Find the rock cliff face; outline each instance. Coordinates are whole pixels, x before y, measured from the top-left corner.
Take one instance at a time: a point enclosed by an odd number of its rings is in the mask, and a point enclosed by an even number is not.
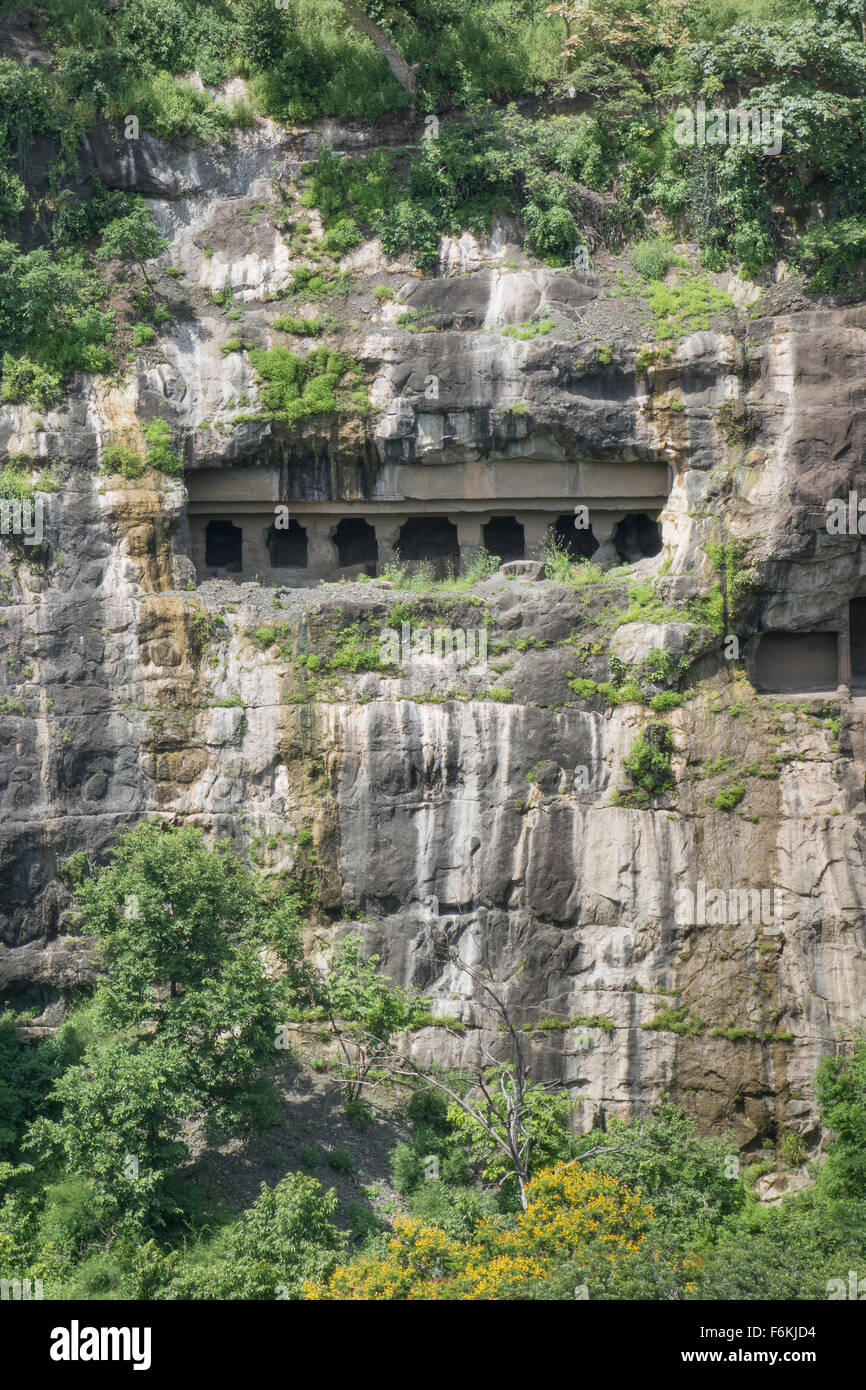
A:
[[[749,671],[761,632],[838,632],[843,653],[859,643],[848,604],[866,594],[866,566],[859,535],[827,533],[826,502],[866,488],[864,464],[866,308],[816,309],[777,287],[759,305],[680,339],[668,360],[642,365],[648,311],[637,298],[612,298],[603,276],[531,266],[503,224],[490,240],[444,243],[440,277],[425,282],[369,244],[345,260],[355,284],[337,306],[343,344],[362,365],[376,413],[285,430],[257,417],[257,380],[246,353],[219,351],[240,330],[246,347],[272,345],[278,295],[295,261],[280,228],[291,179],[322,140],[362,149],[368,135],[333,129],[287,134],[262,122],[220,155],[166,149],[146,138],[118,152],[106,133],[84,150],[109,185],[145,193],[171,242],[165,258],[184,278],[159,281],[176,312],[158,348],[140,351],[125,382],[79,379],[63,410],[6,407],[0,414],[0,449],[55,468],[58,489],[43,494],[45,539],[39,564],[4,536],[0,580],[0,980],[6,1001],[48,1026],[88,969],[87,946],[75,934],[62,862],[78,850],[99,861],[121,828],[151,814],[200,825],[277,868],[292,864],[299,831],[310,828],[319,887],[314,929],[362,931],[392,977],[417,983],[463,1030],[423,1029],[410,1044],[424,1054],[464,1063],[499,1036],[468,978],[448,961],[443,942],[489,964],[526,1033],[533,1074],[584,1097],[581,1124],[643,1108],[665,1093],[753,1148],[789,1128],[818,1142],[811,1083],[817,1061],[865,1021],[864,706],[847,685],[783,700],[762,697],[725,656],[723,637],[735,633]],[[661,554],[584,588],[496,575],[457,595],[406,596],[381,581],[301,588],[213,580],[195,587],[183,486],[152,471],[136,482],[100,473],[102,447],[160,413],[183,440],[191,492],[197,470],[274,470],[288,499],[386,497],[401,467],[424,467],[432,497],[456,464],[482,489],[492,469],[560,470],[562,495],[579,502],[590,468],[604,468],[626,499],[645,469],[669,469]],[[376,650],[381,629],[410,624],[485,632],[489,658],[461,668],[434,654],[358,672],[334,654],[346,635]],[[573,679],[604,684],[618,660],[634,674],[654,648],[689,664],[690,698],[664,714],[574,691]],[[673,734],[672,785],[642,810],[616,802],[630,781],[622,764],[645,725],[662,720]],[[688,607],[714,583],[709,543],[740,543],[749,576],[720,635]],[[436,332],[408,334],[372,293],[385,280]],[[522,341],[497,331],[541,315],[556,321],[553,331]],[[212,303],[228,283],[244,315],[240,328]],[[733,783],[746,793],[731,810],[712,804]],[[729,895],[765,890],[763,915]],[[744,306],[758,290],[720,283]],[[628,593],[655,579],[655,599]]]

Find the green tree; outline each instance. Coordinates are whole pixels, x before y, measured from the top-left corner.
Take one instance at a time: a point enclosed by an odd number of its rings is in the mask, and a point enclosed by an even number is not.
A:
[[[173,1299],[283,1300],[300,1298],[303,1282],[329,1278],[345,1248],[346,1238],[332,1223],[339,1202],[333,1188],[325,1191],[317,1180],[301,1173],[289,1173],[271,1189],[265,1183],[253,1205],[205,1247],[193,1250],[189,1259],[180,1260],[175,1254],[161,1260],[154,1251],[146,1264],[155,1264],[161,1281],[157,1296]],[[153,1278],[152,1270],[144,1276]]]
[[[11,1159],[17,1155],[25,1128],[41,1111],[47,1096],[61,1071],[60,1050],[53,1039],[33,1042],[20,1039],[15,1021],[10,1019],[0,1019],[0,1159]]]
[[[828,1147],[827,1158],[821,1169],[821,1185],[832,1196],[866,1199],[866,1033],[856,1037],[850,1057],[839,1056],[825,1057],[818,1068],[815,1087],[823,1123],[836,1135]]]
[[[97,1042],[89,1047],[81,1063],[68,1068],[56,1085],[51,1096],[60,1118],[36,1120],[26,1142],[48,1166],[47,1170],[86,1179],[99,1233],[106,1239],[123,1227],[131,1231],[160,1224],[178,1211],[166,1184],[177,1167],[189,1154],[181,1135],[182,1120],[189,1111],[189,1062],[181,1047],[124,1039]]]
[[[196,1118],[220,1133],[273,1115],[274,1095],[267,1074],[275,1059],[278,1031],[287,1003],[307,1002],[313,978],[301,955],[302,916],[296,891],[284,900],[261,884],[223,843],[208,850],[201,831],[151,823],[122,834],[108,864],[91,879],[78,872],[75,898],[83,929],[95,936],[104,972],[90,1005],[70,1022],[83,1034],[84,1050],[79,1063],[68,1067],[51,1092],[52,1114],[34,1124],[28,1140],[46,1164],[92,1179],[111,1219],[154,1224],[177,1212],[176,1169],[187,1156],[188,1124]]]
[[[702,1250],[702,1269],[691,1296],[709,1300],[826,1300],[832,1291],[830,1280],[841,1281],[845,1297],[849,1296],[849,1269],[858,1270],[861,1278],[866,1256],[866,1205],[862,1202],[827,1202],[810,1192],[787,1201],[781,1208],[761,1208],[754,1202],[742,1221],[722,1231],[718,1242]]]
[[[613,1175],[649,1203],[666,1234],[682,1247],[710,1233],[745,1206],[745,1189],[730,1158],[737,1157],[733,1140],[716,1136],[704,1138],[699,1135],[696,1121],[670,1102],[660,1102],[648,1114],[637,1116],[630,1124],[613,1118],[605,1130],[593,1130],[577,1141],[578,1159],[582,1165]]]
[[[150,210],[142,197],[131,198],[127,213],[111,220],[103,229],[96,255],[102,261],[118,260],[132,262],[137,265],[149,289],[153,288],[145,268],[144,262],[160,254],[168,244],[153,220]]]
[[[324,982],[324,1004],[343,1058],[344,1092],[349,1103],[357,1102],[367,1089],[380,1083],[389,1074],[386,1065],[392,1054],[394,1037],[429,1012],[426,1003],[416,991],[403,991],[378,973],[379,956],[364,958],[362,954],[363,939],[357,936],[347,936],[338,943],[331,954]]]
[[[233,7],[237,23],[236,38],[238,48],[254,68],[263,69],[275,67],[285,55],[288,46],[297,38],[297,16],[293,10],[284,8],[278,9],[272,0],[238,0]]]
[[[121,837],[106,868],[93,878],[83,880],[75,896],[84,927],[98,939],[100,957],[109,974],[101,989],[101,1001],[117,1023],[141,1022],[153,1012],[157,991],[166,989],[173,1000],[181,989],[201,984],[204,978],[217,972],[230,953],[228,930],[241,928],[252,908],[252,885],[242,866],[223,845],[211,852],[205,847],[201,832],[190,828],[171,832],[157,822],[136,827]]]
[[[223,842],[208,850],[201,831],[194,828],[170,829],[159,821],[137,826],[120,837],[107,865],[92,878],[83,878],[74,896],[82,927],[97,939],[99,957],[107,972],[98,992],[99,1008],[114,1026],[131,1026],[155,1018],[157,1032],[161,1031],[170,1012],[168,1005],[190,989],[201,989],[206,980],[216,980],[242,940],[260,941],[268,908],[252,875]],[[301,948],[297,938],[288,945],[296,954]]]

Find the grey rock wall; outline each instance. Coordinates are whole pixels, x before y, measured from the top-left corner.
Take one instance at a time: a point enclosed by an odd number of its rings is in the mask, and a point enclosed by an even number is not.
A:
[[[694,698],[670,714],[677,788],[645,811],[613,805],[627,753],[652,714],[644,707],[575,698],[568,671],[603,679],[616,623],[564,586],[494,578],[456,616],[469,627],[485,609],[508,668],[455,671],[430,657],[398,675],[343,672],[312,682],[297,662],[327,627],[362,619],[378,632],[399,595],[378,584],[281,592],[224,583],[191,586],[183,488],[151,473],[135,484],[98,473],[104,442],[162,412],[184,438],[188,467],[320,466],[328,488],[363,456],[379,475],[405,461],[481,469],[508,459],[543,471],[555,460],[620,469],[660,461],[671,468],[661,556],[641,567],[674,610],[713,582],[706,543],[733,538],[745,545],[753,581],[736,621],[747,656],[760,630],[845,626],[848,600],[866,593],[860,538],[826,534],[826,500],[865,485],[863,395],[866,309],[815,310],[725,325],[684,338],[668,363],[637,367],[641,311],[604,297],[600,282],[528,266],[512,271],[507,227],[488,242],[444,248],[446,270],[477,267],[422,283],[369,246],[353,257],[356,291],[337,309],[380,411],[369,420],[328,421],[287,434],[262,421],[230,426],[238,395],[258,398],[247,356],[218,351],[236,329],[210,305],[216,275],[236,286],[249,343],[274,343],[272,292],[291,267],[284,239],[266,215],[253,238],[238,212],[271,198],[270,172],[292,173],[316,142],[303,134],[287,149],[270,127],[242,136],[228,155],[179,154],[148,143],[118,154],[106,136],[89,153],[110,183],[149,195],[173,242],[165,260],[184,269],[183,310],[156,352],[142,352],[123,384],[79,379],[62,410],[7,406],[0,413],[0,448],[43,464],[55,458],[59,490],[45,494],[47,555],[34,567],[10,538],[0,538],[0,984],[5,999],[49,1024],[89,966],[71,918],[62,861],[79,849],[98,863],[121,828],[153,813],[232,837],[238,849],[271,835],[273,867],[292,866],[296,832],[310,824],[320,860],[316,933],[360,930],[395,978],[420,985],[465,1030],[425,1029],[410,1045],[447,1062],[469,1061],[498,1035],[469,979],[442,955],[442,941],[486,957],[521,1022],[590,1020],[526,1034],[534,1073],[584,1096],[583,1122],[644,1107],[664,1093],[690,1105],[708,1128],[732,1124],[744,1145],[791,1127],[815,1140],[817,1120],[811,1085],[817,1061],[865,1022],[864,706],[841,691],[839,737],[820,708],[761,701],[716,652],[702,658]],[[767,922],[677,922],[677,891],[778,889],[780,913]],[[408,335],[374,301],[371,287],[389,273],[432,313],[436,334]],[[734,814],[709,805],[724,780],[706,773],[720,756],[745,773],[746,797]],[[669,622],[654,634],[620,630],[614,641],[628,661],[652,645],[682,650],[685,637]],[[557,317],[555,331],[521,343],[496,331],[540,309]],[[265,649],[249,635],[266,621],[287,624],[291,650]],[[575,643],[601,641],[596,667],[581,667]],[[443,385],[434,407],[423,393],[431,371]],[[666,1008],[680,1027],[645,1029]],[[599,341],[614,341],[614,362],[600,360]]]

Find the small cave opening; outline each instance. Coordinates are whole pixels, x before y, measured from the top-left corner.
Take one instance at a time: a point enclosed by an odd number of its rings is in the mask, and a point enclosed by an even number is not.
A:
[[[634,563],[642,559],[656,556],[662,549],[662,535],[658,522],[645,513],[629,514],[620,521],[613,536],[613,543],[619,557],[626,563]]]
[[[451,570],[455,572],[460,568],[460,554],[457,527],[444,516],[425,516],[408,518],[401,528],[396,548],[402,561],[414,563],[421,562],[429,563],[438,577],[443,577]]]
[[[233,572],[242,572],[243,535],[242,530],[229,520],[213,520],[207,524],[205,535],[205,562],[208,567],[218,568]]]
[[[591,527],[577,527],[575,515],[563,515],[558,518],[553,528],[553,533],[560,545],[574,559],[588,559],[599,549],[599,543],[594,535]]]
[[[308,548],[307,531],[292,517],[285,528],[270,527],[267,537],[267,544],[271,566],[275,568],[306,568],[308,563]]]
[[[359,565],[365,566],[367,573],[375,578],[378,559],[378,544],[374,527],[361,518],[344,518],[339,523],[334,534],[334,541],[338,551],[340,568]]]
[[[801,693],[835,690],[838,684],[838,635],[834,632],[817,632],[795,633],[772,632],[764,634],[760,639],[755,656],[754,679],[757,689],[774,693]]]
[[[499,557],[503,563],[514,560],[522,560],[525,556],[525,538],[523,526],[512,516],[494,517],[483,526],[483,544],[488,553]]]
[[[866,598],[856,598],[850,601],[849,617],[851,672],[851,693],[866,694]]]

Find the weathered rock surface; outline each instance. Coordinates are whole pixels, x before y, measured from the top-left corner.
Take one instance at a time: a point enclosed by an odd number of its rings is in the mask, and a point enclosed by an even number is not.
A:
[[[664,365],[637,367],[641,313],[563,271],[503,266],[504,237],[473,245],[472,272],[453,276],[454,248],[443,247],[443,277],[423,282],[397,267],[408,303],[430,312],[434,334],[406,334],[372,297],[382,258],[356,259],[357,287],[337,311],[381,411],[370,420],[325,421],[287,434],[262,419],[230,422],[257,409],[257,387],[246,355],[219,353],[237,328],[214,310],[209,291],[229,283],[246,306],[245,342],[269,346],[279,306],[268,303],[293,263],[278,229],[270,177],[295,173],[316,140],[267,128],[242,135],[227,153],[169,152],[150,141],[120,153],[108,136],[92,139],[89,154],[109,183],[148,194],[172,242],[166,260],[184,271],[181,312],[159,351],[142,352],[124,385],[80,379],[63,410],[7,406],[0,413],[0,449],[61,462],[59,491],[45,495],[48,564],[36,570],[5,536],[0,549],[0,985],[7,999],[48,1022],[88,964],[72,933],[62,861],[78,849],[99,862],[121,828],[154,813],[232,837],[239,850],[270,835],[273,867],[292,866],[297,831],[310,824],[321,863],[317,929],[362,931],[395,978],[416,983],[466,1030],[425,1029],[411,1045],[453,1063],[475,1057],[480,1029],[494,1046],[499,1038],[468,978],[443,956],[442,942],[489,961],[522,1025],[573,1019],[571,1028],[526,1030],[533,1072],[584,1097],[583,1122],[644,1107],[664,1093],[694,1108],[707,1128],[734,1125],[740,1142],[754,1147],[788,1127],[815,1141],[814,1069],[823,1054],[841,1044],[866,1016],[866,737],[863,704],[842,694],[838,734],[821,710],[763,700],[715,654],[704,655],[695,696],[664,716],[673,732],[675,789],[644,811],[613,804],[629,749],[653,714],[642,705],[576,699],[569,678],[608,679],[605,652],[637,666],[655,648],[686,655],[691,628],[680,616],[617,623],[604,606],[627,600],[627,582],[589,608],[581,591],[499,574],[412,620],[472,630],[489,621],[489,659],[461,669],[433,656],[415,658],[400,672],[334,670],[314,680],[296,658],[325,644],[324,629],[362,622],[374,642],[400,595],[379,584],[271,591],[223,582],[191,587],[181,487],[152,474],[133,484],[97,472],[103,444],[160,411],[184,434],[189,468],[280,465],[295,496],[371,496],[389,458],[484,469],[493,460],[668,464],[671,481],[660,556],[642,565],[674,611],[712,583],[707,542],[734,539],[745,545],[753,581],[737,630],[747,658],[761,629],[807,630],[834,622],[850,598],[866,595],[866,554],[858,536],[827,534],[826,500],[866,488],[866,306],[807,312],[693,333]],[[777,889],[779,910],[765,920],[678,921],[677,892]],[[497,329],[550,311],[555,331],[521,342]],[[711,806],[728,769],[747,793],[734,813]],[[285,646],[265,647],[249,635],[266,622],[286,628]],[[599,340],[616,343],[612,364],[599,360]],[[240,214],[266,204],[254,232]],[[424,397],[430,374],[440,383],[437,401]]]

